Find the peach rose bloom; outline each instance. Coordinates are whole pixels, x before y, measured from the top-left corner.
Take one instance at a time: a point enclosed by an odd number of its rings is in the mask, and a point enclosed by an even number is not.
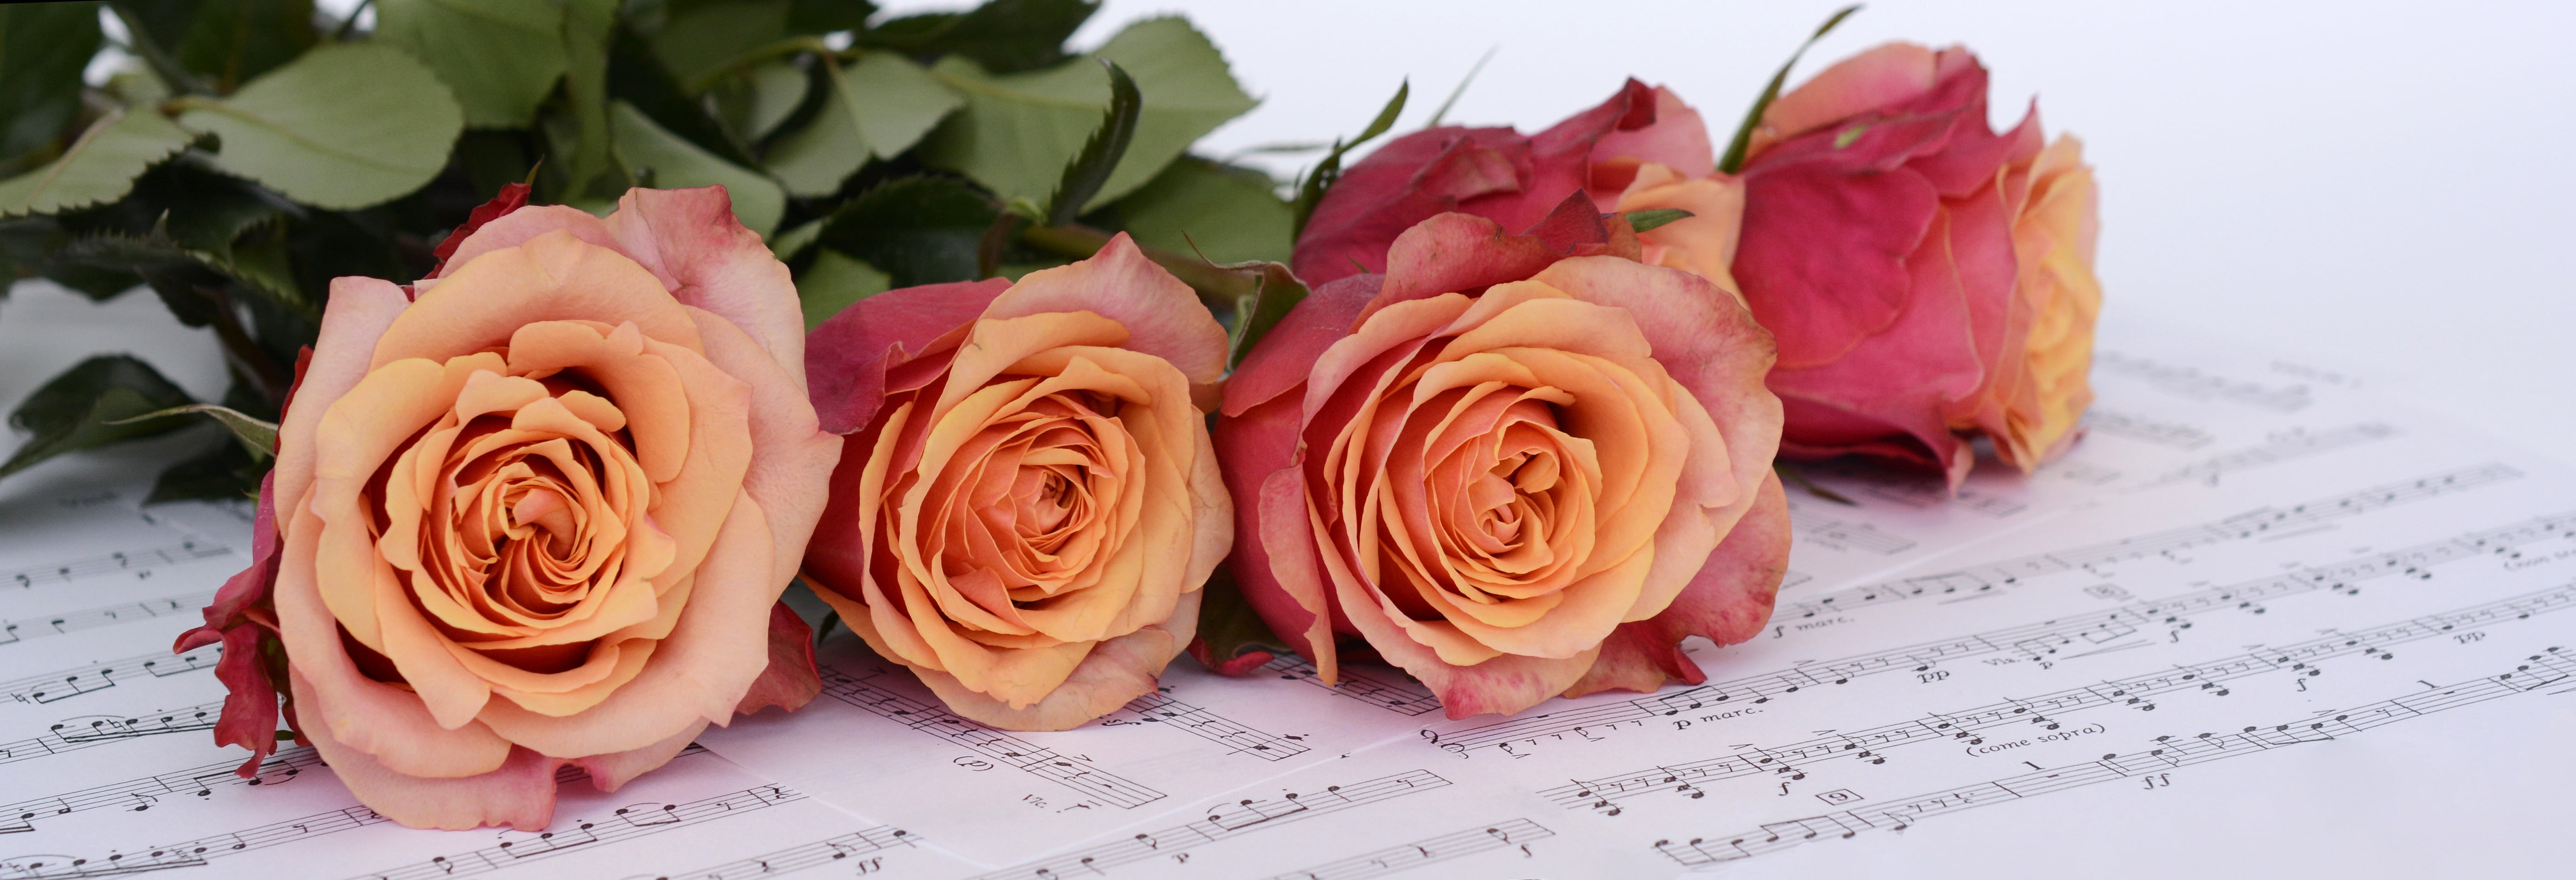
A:
[[[1937,466],[1956,484],[1973,467],[1972,437],[1991,437],[1999,458],[2027,472],[2064,451],[2079,435],[2078,418],[2091,399],[2088,371],[2101,290],[2091,271],[2097,201],[2091,172],[2070,137],[2045,146],[2035,108],[2016,128],[1997,134],[1987,125],[1987,73],[1970,52],[1893,42],[1836,64],[1770,104],[1750,143],[1742,251],[1732,267],[1755,314],[1779,339],[1782,359],[1770,383],[1788,405],[1783,456],[1808,459],[1859,453]]]
[[[1762,384],[1773,357],[1771,338],[1734,298],[1694,273],[1640,263],[1637,238],[1576,196],[1525,236],[1506,236],[1497,222],[1461,213],[1436,215],[1395,239],[1384,275],[1357,275],[1319,288],[1261,341],[1229,382],[1217,441],[1245,537],[1232,567],[1248,601],[1277,634],[1314,661],[1330,683],[1344,654],[1362,646],[1432,687],[1452,717],[1521,711],[1550,697],[1705,680],[1677,643],[1695,633],[1724,644],[1748,639],[1767,618],[1789,551],[1785,500],[1771,466],[1781,420],[1780,403]]]
[[[979,722],[1015,730],[1060,730],[1083,724],[1153,690],[1160,672],[1194,635],[1201,587],[1233,542],[1231,513],[1204,422],[1225,367],[1226,334],[1190,288],[1145,258],[1123,233],[1090,259],[1022,277],[906,288],[868,297],[817,327],[808,341],[809,373],[824,426],[852,438],[831,480],[831,497],[804,562],[808,583],[875,652],[908,667],[954,711]]]
[[[713,188],[673,191],[631,190],[605,220],[562,206],[520,208],[471,231],[439,274],[406,289],[369,277],[336,279],[317,343],[281,426],[277,462],[262,501],[276,532],[247,581],[275,573],[266,598],[228,588],[191,640],[210,641],[221,608],[273,628],[282,642],[290,721],[362,803],[412,827],[545,826],[552,817],[558,767],[576,764],[604,791],[668,761],[705,729],[779,691],[755,681],[813,673],[771,661],[777,597],[793,577],[841,440],[820,430],[804,392],[802,318],[786,268],[733,219],[725,192]],[[238,736],[275,716],[224,718]],[[228,677],[238,699],[273,683]],[[227,663],[244,654],[226,631]]]

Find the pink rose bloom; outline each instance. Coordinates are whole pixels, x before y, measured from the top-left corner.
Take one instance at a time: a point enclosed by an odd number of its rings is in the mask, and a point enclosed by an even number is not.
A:
[[[1152,262],[1122,233],[1089,259],[1022,277],[904,288],[865,298],[814,329],[808,351],[813,394],[825,428],[850,436],[804,568],[810,584],[880,656],[907,666],[956,713],[990,725],[1019,730],[1059,730],[1081,725],[1156,689],[1157,676],[1195,634],[1201,587],[1233,543],[1233,518],[1205,426],[1227,358],[1225,332],[1188,286]]]
[[[798,566],[841,440],[820,430],[804,391],[802,318],[786,268],[734,217],[723,189],[631,190],[605,220],[560,205],[481,211],[439,273],[407,289],[377,278],[339,278],[280,427],[276,463],[261,493],[252,567],[228,582],[179,650],[224,642],[218,675],[231,688],[216,740],[254,749],[247,773],[275,746],[281,690],[289,699],[284,718],[365,805],[408,827],[541,829],[552,820],[558,768],[577,765],[605,792],[670,760],[707,726],[773,704],[796,708],[816,692],[804,625],[776,601]]]
[[[1772,467],[1780,404],[1761,384],[1772,358],[1770,337],[1734,299],[1694,273],[1639,263],[1637,238],[1578,194],[1524,236],[1509,236],[1493,219],[1440,213],[1401,234],[1386,255],[1387,274],[1354,275],[1318,288],[1255,347],[1228,382],[1216,443],[1240,523],[1233,572],[1251,606],[1331,683],[1344,651],[1372,652],[1431,686],[1453,717],[1521,711],[1550,697],[1705,680],[1677,643],[1695,633],[1725,644],[1752,637],[1768,617],[1789,549],[1785,500]]]
[[[1732,292],[1730,273],[1743,201],[1742,182],[1714,172],[1713,150],[1701,116],[1668,89],[1630,80],[1610,99],[1531,137],[1506,127],[1443,126],[1395,138],[1349,168],[1324,197],[1296,245],[1291,267],[1310,286],[1385,268],[1387,250],[1400,234],[1439,213],[1458,212],[1493,219],[1507,232],[1527,231],[1574,192],[1586,193],[1600,212],[1676,208],[1694,215],[1639,235],[1642,261],[1693,272]]]
[[[2077,435],[2076,421],[2091,398],[2087,376],[2100,291],[2091,269],[2097,203],[2092,178],[2072,138],[2044,148],[2035,109],[2013,130],[1997,135],[1987,123],[1987,73],[1967,51],[1891,43],[1837,64],[1770,105],[1751,143],[1742,241],[1733,269],[1753,313],[1778,339],[1779,363],[1769,383],[1787,408],[1782,456],[1809,459],[1856,453],[1936,466],[1956,485],[1974,464],[1969,440],[1989,436],[1999,457],[2027,472],[2064,450]]]

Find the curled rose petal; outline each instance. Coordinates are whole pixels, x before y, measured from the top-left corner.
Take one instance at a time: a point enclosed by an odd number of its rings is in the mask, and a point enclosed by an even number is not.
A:
[[[807,581],[878,654],[913,669],[955,712],[989,724],[1018,729],[1062,729],[1088,721],[1146,692],[1195,631],[1198,590],[1232,545],[1231,506],[1205,427],[1225,358],[1224,332],[1188,288],[1119,235],[1090,260],[1031,273],[1018,282],[938,285],[879,293],[825,322],[812,333],[809,376],[830,425],[851,431],[804,567]]]
[[[262,497],[258,560],[208,611],[209,626],[225,624],[226,664],[279,658],[293,698],[287,718],[370,808],[414,827],[545,826],[554,806],[556,769],[578,764],[606,791],[669,760],[707,725],[767,704],[798,705],[814,692],[810,655],[774,649],[772,611],[822,507],[821,479],[839,453],[803,395],[803,339],[776,321],[798,310],[783,266],[732,220],[723,191],[633,192],[606,221],[563,208],[492,206],[452,239],[452,258],[412,293],[375,279],[337,279],[317,346],[281,424],[278,461]],[[232,741],[266,736],[278,712],[266,676],[223,675],[234,691],[218,733]]]

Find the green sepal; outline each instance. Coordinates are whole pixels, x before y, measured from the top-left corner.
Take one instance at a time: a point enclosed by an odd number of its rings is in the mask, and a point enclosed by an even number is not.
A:
[[[1746,160],[1751,137],[1769,106],[1777,99],[1789,73],[1803,53],[1847,18],[1862,8],[1859,3],[1838,10],[1822,23],[1777,71],[1749,109],[1717,166],[1718,171],[1730,174],[1739,172]]]

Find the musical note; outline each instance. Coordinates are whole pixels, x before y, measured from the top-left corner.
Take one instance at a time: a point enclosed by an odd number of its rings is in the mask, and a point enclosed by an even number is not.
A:
[[[2307,385],[2269,386],[2248,380],[2231,379],[2203,373],[2199,368],[2178,366],[2112,351],[2098,351],[2095,356],[2095,368],[2102,373],[2136,378],[2160,390],[2195,400],[2223,400],[2281,413],[2298,412],[2313,403],[2312,394]]]
[[[232,548],[221,543],[199,539],[132,552],[115,552],[63,562],[33,566],[14,572],[0,573],[0,583],[24,589],[107,575],[147,576],[153,570],[232,554]]]
[[[140,717],[84,716],[67,719],[51,726],[44,735],[0,744],[0,764],[40,758],[108,743],[161,734],[209,730],[215,725],[222,706],[221,701],[181,709],[146,714]]]
[[[2295,431],[2271,438],[2263,444],[2226,453],[2170,471],[2144,484],[2141,488],[2180,482],[2200,481],[2213,485],[2225,474],[2276,464],[2308,456],[2389,438],[2400,433],[2396,427],[2382,422],[2366,422],[2315,433]]]
[[[1533,855],[1527,848],[1529,842],[1554,837],[1556,833],[1527,819],[1516,819],[1475,827],[1275,875],[1265,880],[1364,880],[1496,850],[1518,850],[1524,858]]]
[[[2083,414],[2082,424],[2094,431],[2188,451],[2201,449],[2216,439],[2207,431],[2191,425],[2158,421],[2135,415],[2093,406]]]
[[[1076,871],[1098,874],[1105,869],[1166,855],[1165,848],[1190,849],[1272,829],[1311,816],[1328,814],[1450,785],[1450,781],[1426,770],[1415,770],[1346,785],[1328,786],[1324,791],[1286,794],[1275,799],[1243,799],[1203,812],[1204,819],[1115,841],[984,874],[974,880],[1027,880],[1031,878],[1064,876]]]
[[[168,616],[193,617],[215,596],[211,591],[81,610],[27,621],[0,621],[0,644],[5,644],[141,620],[150,620]]]
[[[220,657],[221,644],[212,644],[181,654],[155,653],[30,676],[0,683],[0,693],[20,703],[50,703],[112,688],[118,680],[144,675],[165,677],[212,668]]]
[[[1010,766],[1067,787],[1108,805],[1131,809],[1166,797],[1163,793],[1095,768],[1082,766],[1053,751],[959,716],[942,707],[898,694],[870,683],[875,673],[855,677],[829,665],[820,668],[824,685],[821,694],[984,754],[999,764]]]
[[[1276,658],[1258,668],[1285,680],[1301,681],[1357,701],[1408,716],[1418,716],[1442,708],[1436,696],[1410,680],[1392,677],[1344,664],[1338,671],[1339,683],[1327,687],[1320,681],[1318,670],[1301,657],[1291,654]]]
[[[1299,737],[1278,735],[1255,730],[1159,692],[1149,692],[1124,705],[1121,712],[1105,717],[1101,724],[1146,723],[1173,726],[1192,734],[1228,747],[1232,752],[1274,761],[1305,753],[1309,748]]]

